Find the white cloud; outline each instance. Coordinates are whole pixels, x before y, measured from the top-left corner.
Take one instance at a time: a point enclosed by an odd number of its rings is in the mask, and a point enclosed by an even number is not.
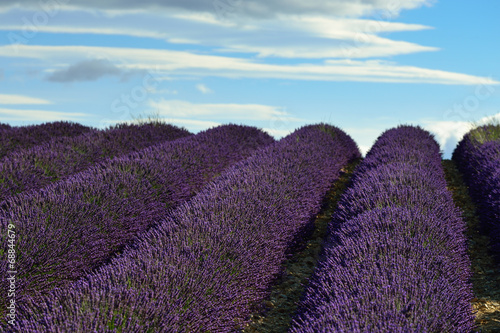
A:
[[[14,95],[0,94],[0,105],[25,105],[40,104],[38,105],[45,104],[51,104],[53,103],[49,101],[44,99],[37,98],[21,95]]]
[[[200,131],[204,130],[221,125],[222,123],[218,122],[203,120],[184,119],[180,118],[164,118],[165,121],[169,123],[177,126],[184,127],[190,131],[191,132],[196,133]],[[228,122],[223,122],[226,123]]]
[[[322,64],[267,64],[249,59],[198,54],[182,51],[103,47],[75,46],[42,46],[18,45],[17,50],[10,45],[0,46],[0,56],[7,57],[20,57],[37,59],[43,62],[48,66],[58,67],[60,63],[75,62],[86,57],[92,59],[98,55],[102,58],[111,59],[120,59],[120,63],[114,63],[118,68],[132,70],[146,70],[155,71],[166,76],[178,75],[199,77],[210,76],[233,78],[265,78],[326,81],[390,82],[409,83],[423,83],[456,85],[499,84],[494,80],[465,74],[408,66],[403,66],[388,62],[369,60],[365,61],[353,60],[327,60]]]
[[[159,113],[159,116],[165,120],[176,125],[184,126],[191,131],[198,131],[202,130],[225,123],[253,123],[253,125],[261,128],[276,138],[283,137],[294,131],[295,127],[306,123],[307,119],[300,119],[293,116],[280,107],[255,104],[197,104],[184,101],[174,100],[162,100],[155,102],[150,102],[151,109]]]
[[[481,118],[477,124],[478,125],[483,125],[491,123],[500,123],[500,113],[494,115]]]
[[[336,18],[317,16],[303,16],[281,17],[277,19],[260,22],[257,28],[244,30],[240,29],[232,29],[231,34],[227,33],[203,39],[211,45],[219,45],[223,46],[217,51],[228,52],[254,53],[261,57],[304,58],[314,59],[335,58],[366,58],[407,54],[418,52],[437,51],[437,47],[430,47],[402,41],[396,41],[377,36],[381,32],[417,31],[432,28],[424,25],[397,23],[384,21]]]
[[[27,121],[31,122],[38,121],[44,121],[46,122],[63,120],[74,121],[80,121],[89,115],[83,113],[63,112],[54,111],[38,110],[9,109],[4,108],[0,108],[0,115],[2,115],[2,119],[9,121]]]
[[[181,13],[173,14],[172,17],[188,21],[211,25],[227,27],[231,27],[235,25],[234,23],[222,20],[217,19],[216,15],[213,13],[202,13],[185,12]]]
[[[232,46],[219,49],[216,51],[225,52],[254,53],[261,58],[267,57],[316,59],[335,58],[347,59],[381,57],[386,57],[426,51],[436,51],[440,49],[433,47],[425,47],[412,43],[397,41],[393,41],[386,39],[381,39],[385,43],[371,43],[359,44],[353,41],[343,42],[331,42],[325,39],[322,45],[317,41],[311,40],[316,43],[306,42],[301,45],[281,45],[278,43],[269,46],[241,44],[229,44]]]
[[[117,28],[109,27],[74,26],[62,25],[41,25],[37,27],[37,32],[42,33],[75,34],[88,34],[111,35],[123,35],[143,38],[168,39],[169,34],[163,32],[126,27]],[[16,31],[21,32],[27,28],[21,25],[0,25],[0,31]],[[22,33],[20,33],[21,37]]]
[[[161,89],[159,90],[153,87],[147,91],[151,94],[162,95],[178,95],[179,92],[176,90],[165,89]]]
[[[484,117],[473,123],[466,121],[444,121],[422,120],[421,122],[423,127],[435,135],[436,140],[440,145],[443,152],[444,158],[451,158],[451,156],[458,143],[463,137],[469,131],[476,125],[483,125],[495,121],[500,121],[500,113],[495,114],[495,115]]]
[[[360,0],[356,1],[334,0],[325,1],[321,0],[298,1],[280,0],[240,0],[224,2],[225,6],[218,10],[212,1],[200,0],[172,0],[168,1],[154,0],[147,0],[139,2],[132,0],[124,0],[120,1],[110,0],[71,0],[71,2],[63,1],[63,5],[59,5],[57,9],[84,9],[93,11],[100,10],[109,12],[112,16],[122,14],[135,13],[148,10],[153,10],[160,13],[196,13],[200,15],[208,15],[226,17],[241,17],[264,18],[275,17],[281,15],[320,14],[355,17],[370,15],[377,11],[383,11],[385,16],[396,17],[401,11],[420,7],[425,5],[429,5],[434,1],[424,0]],[[6,8],[14,7],[21,8],[19,1],[15,0],[3,0],[0,6],[0,11]],[[39,0],[25,0],[22,4],[22,8],[40,9]],[[239,15],[230,15],[237,12]]]
[[[362,156],[366,156],[366,155],[371,148],[372,145],[366,145],[358,144],[358,147],[362,155]]]
[[[351,136],[358,146],[361,153],[365,156],[367,152],[371,149],[377,138],[386,130],[394,126],[389,123],[379,123],[381,124],[374,125],[370,127],[357,127],[359,128],[352,127],[342,128],[347,134]],[[374,120],[372,118],[372,123]]]
[[[214,93],[213,92],[213,91],[205,85],[203,84],[197,84],[196,86],[197,90],[198,90],[204,94]]]
[[[273,121],[278,119],[289,122],[296,121],[302,121],[302,119],[298,119],[287,113],[283,108],[279,107],[256,104],[197,104],[185,101],[177,100],[168,100],[162,99],[158,101],[152,101],[148,104],[153,110],[157,110],[161,116],[171,118],[201,118],[238,120]]]
[[[400,23],[385,21],[354,19],[313,15],[287,16],[238,24],[231,23],[213,24],[214,22],[219,23],[214,17],[212,21],[206,19],[207,15],[195,14],[177,15],[173,14],[167,18],[146,14],[129,15],[125,17],[112,18],[103,22],[99,17],[88,15],[84,17],[76,16],[72,25],[43,25],[37,28],[38,32],[82,34],[124,35],[136,37],[166,40],[171,43],[194,44],[217,48],[215,52],[236,52],[256,54],[260,57],[311,58],[317,59],[326,58],[360,58],[395,55],[438,50],[434,47],[429,47],[402,41],[395,41],[377,36],[381,32],[417,31],[431,28],[423,25]],[[21,35],[24,27],[20,25],[5,24],[0,26],[0,30],[9,31]]]
[[[439,144],[445,158],[450,158],[452,153],[455,148],[457,144],[462,138],[471,128],[471,123],[467,122],[459,121],[423,121],[423,127],[430,132],[435,135],[435,139]]]
[[[295,131],[293,130],[295,129],[283,129],[267,128],[263,128],[263,130],[276,139],[279,139],[285,137]]]
[[[432,29],[432,27],[419,24],[410,24],[397,22],[393,22],[388,20],[341,18],[337,17],[311,16],[300,16],[294,17],[291,25],[297,28],[301,27],[305,30],[317,33],[326,37],[338,39],[356,39],[358,33],[373,34],[384,32],[418,31]]]

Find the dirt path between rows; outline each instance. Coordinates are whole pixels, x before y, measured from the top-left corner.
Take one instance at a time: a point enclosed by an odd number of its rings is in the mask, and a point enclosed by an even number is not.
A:
[[[323,242],[326,236],[327,226],[331,219],[331,215],[335,209],[338,201],[345,190],[352,175],[352,173],[359,160],[357,160],[346,167],[338,181],[335,182],[325,197],[323,204],[323,208],[317,216],[315,222],[315,228],[312,234],[305,242],[304,247],[288,260],[284,263],[285,271],[281,277],[272,288],[270,297],[264,303],[264,309],[259,313],[252,314],[251,323],[242,331],[245,333],[283,333],[288,331],[291,323],[291,319],[295,312],[296,308],[308,279],[312,274],[316,265]]]

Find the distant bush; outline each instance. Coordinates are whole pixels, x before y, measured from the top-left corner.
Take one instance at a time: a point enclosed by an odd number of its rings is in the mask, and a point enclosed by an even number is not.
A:
[[[493,123],[481,126],[478,126],[470,131],[469,134],[470,139],[480,144],[483,144],[487,142],[500,140],[500,124]]]
[[[490,236],[491,242],[491,249],[500,263],[500,124],[488,124],[476,128],[467,133],[457,146],[453,153],[452,158],[461,172],[465,181],[469,188],[469,192],[475,203],[481,223],[481,229]]]
[[[82,134],[91,131],[91,128],[75,123],[62,121],[56,122],[46,123],[39,125],[35,125],[15,127],[5,124],[0,124],[0,137],[0,160],[11,153],[17,151],[35,146],[51,140],[58,137],[74,137]]]
[[[0,161],[0,202],[8,197],[32,189],[39,189],[51,183],[65,178],[72,174],[85,170],[94,164],[110,158],[137,151],[144,148],[161,142],[173,140],[191,135],[188,131],[168,124],[154,125],[146,123],[141,125],[133,124],[120,124],[103,131],[93,130],[74,137],[56,137],[49,141],[30,148],[14,152]]]

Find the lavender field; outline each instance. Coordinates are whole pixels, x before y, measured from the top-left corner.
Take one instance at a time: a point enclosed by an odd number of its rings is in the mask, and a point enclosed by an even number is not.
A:
[[[304,126],[278,141],[256,126],[226,124],[194,134],[182,128],[158,122],[115,126],[101,131],[74,123],[58,122],[26,127],[0,126],[0,332],[441,332],[492,332],[500,330],[500,125],[488,125],[474,128],[458,143],[451,160],[444,160],[434,136],[419,126],[403,125],[383,131],[363,159],[356,143],[343,129],[324,123]]]

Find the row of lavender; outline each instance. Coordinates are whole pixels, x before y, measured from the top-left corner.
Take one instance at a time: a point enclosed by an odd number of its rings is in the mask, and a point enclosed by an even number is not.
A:
[[[227,125],[184,138],[156,145],[133,154],[98,164],[63,181],[57,182],[38,191],[30,191],[6,200],[0,210],[0,241],[2,252],[7,253],[7,228],[13,225],[17,235],[16,244],[17,251],[15,261],[16,269],[19,273],[16,277],[16,303],[20,304],[27,295],[35,297],[40,294],[46,294],[53,288],[62,287],[79,278],[103,264],[139,233],[145,231],[163,216],[167,210],[190,198],[215,176],[232,164],[249,156],[255,150],[271,143],[275,140],[263,132],[251,127]],[[0,276],[7,276],[7,258],[2,256],[0,263]],[[9,282],[4,278],[0,282],[0,290],[7,290]],[[6,307],[4,298],[0,305],[3,311]]]
[[[49,141],[36,146],[11,153],[0,161],[0,202],[13,195],[32,189],[39,189],[55,181],[63,179],[70,175],[84,170],[96,163],[111,158],[139,150],[157,143],[173,140],[191,135],[187,130],[165,124],[148,124],[139,125],[118,125],[104,131],[93,130],[75,137],[56,137]]]
[[[468,133],[464,137],[459,143],[453,154],[452,158],[461,172],[465,181],[469,188],[469,192],[476,205],[482,226],[483,232],[487,232],[490,237],[490,249],[500,262],[500,135],[500,125],[486,125],[475,129]]]
[[[300,237],[311,228],[313,218],[318,212],[324,195],[339,175],[342,167],[360,155],[355,143],[342,131],[327,124],[304,127],[237,164],[222,174],[188,202],[182,204],[141,237],[110,263],[67,288],[53,290],[49,295],[21,304],[19,320],[14,328],[28,332],[230,332],[242,327],[249,319],[249,315],[263,300],[281,269],[281,265]]]
[[[329,232],[318,266],[309,282],[292,325],[290,332],[471,332],[474,326],[474,318],[470,302],[473,296],[469,280],[471,273],[468,256],[466,251],[465,224],[447,189],[438,145],[430,134],[418,127],[400,126],[381,135],[364,160],[355,171],[351,185],[343,195],[329,225]]]
[[[32,147],[51,140],[56,137],[74,137],[91,131],[91,128],[75,123],[60,121],[61,122],[43,123],[45,124],[16,127],[10,127],[10,125],[0,123],[0,159],[15,151]]]

